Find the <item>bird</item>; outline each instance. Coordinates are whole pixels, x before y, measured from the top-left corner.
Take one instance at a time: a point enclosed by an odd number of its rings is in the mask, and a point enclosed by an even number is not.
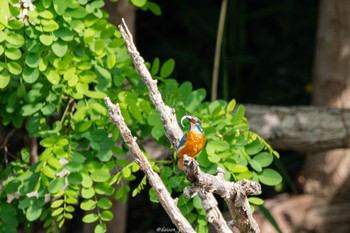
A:
[[[197,117],[191,116],[186,114],[186,115],[181,118],[181,123],[182,127],[184,127],[183,122],[186,118],[190,123],[190,127],[187,133],[183,135],[176,149],[177,153],[178,161],[178,168],[180,171],[183,170],[183,159],[185,154],[190,157],[195,158],[203,148],[205,144],[206,140],[206,138],[203,130],[201,126],[201,122]]]

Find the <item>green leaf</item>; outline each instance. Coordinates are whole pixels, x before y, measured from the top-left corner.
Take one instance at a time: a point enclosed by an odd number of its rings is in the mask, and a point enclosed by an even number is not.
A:
[[[104,210],[101,214],[101,217],[102,221],[111,221],[113,218],[113,214],[112,212],[108,210]]]
[[[233,99],[227,104],[226,111],[228,113],[232,112],[236,104],[236,100],[234,99]]]
[[[56,175],[55,171],[53,170],[52,169],[50,166],[46,166],[44,167],[43,167],[42,171],[44,175],[50,178],[54,178]]]
[[[54,42],[51,47],[53,52],[59,57],[63,57],[67,52],[68,48],[68,46],[66,42],[61,40],[57,40],[59,41]]]
[[[19,63],[12,61],[7,63],[7,68],[10,73],[15,75],[19,75],[22,71],[22,67]]]
[[[270,153],[266,152],[262,152],[260,153],[255,156],[254,156],[253,160],[260,164],[261,167],[266,167],[270,165],[273,161],[273,157]]]
[[[53,5],[55,10],[58,15],[62,15],[65,11],[67,7],[64,0],[53,0]]]
[[[63,206],[61,205],[65,202],[64,201],[63,199],[60,199],[53,201],[50,206],[55,209],[61,206]]]
[[[145,5],[147,1],[148,0],[131,0],[132,4],[136,6],[137,7],[141,7]]]
[[[235,112],[233,113],[232,118],[231,120],[232,124],[237,124],[242,122],[244,118],[244,116],[245,110],[243,105],[239,105]]]
[[[248,155],[252,155],[256,154],[262,150],[265,146],[259,139],[256,139],[256,140],[250,143],[245,146],[245,150]]]
[[[96,40],[95,41],[94,46],[94,50],[97,55],[101,55],[104,51],[104,49],[105,45],[103,40],[102,39],[98,39]]]
[[[206,152],[210,155],[216,154],[218,152],[222,152],[228,150],[230,148],[230,144],[227,141],[223,140],[212,140],[208,142],[206,148]]]
[[[212,163],[216,164],[220,162],[221,158],[220,157],[215,155],[216,154],[209,154],[208,152],[208,160]]]
[[[184,101],[188,98],[189,94],[187,93],[192,93],[192,86],[191,82],[187,81],[183,83],[179,86],[178,91],[178,101]]]
[[[128,186],[123,186],[117,190],[115,197],[116,200],[120,200],[124,203],[126,202],[128,195],[129,190],[130,192],[130,187]]]
[[[57,138],[55,137],[47,137],[45,138],[40,141],[40,145],[47,148],[48,147],[52,147],[56,144],[57,140]]]
[[[156,57],[153,62],[151,68],[151,75],[154,76],[159,72],[160,62],[159,58]]]
[[[195,111],[200,105],[205,98],[206,97],[206,93],[205,89],[201,88],[191,92],[188,96],[185,102],[185,107],[186,111],[191,112]]]
[[[73,118],[74,121],[79,122],[83,120],[86,116],[87,112],[87,108],[85,107],[80,107],[82,108],[78,108],[76,112],[74,113]]]
[[[17,59],[21,58],[22,54],[20,50],[21,49],[15,48],[7,48],[5,51],[5,56],[10,59],[15,60],[19,60]]]
[[[102,198],[98,200],[97,205],[99,208],[103,209],[107,209],[111,208],[112,204],[112,202],[107,198]]]
[[[65,209],[67,212],[74,212],[75,210],[76,209],[72,206],[67,205]]]
[[[131,174],[131,171],[129,167],[125,167],[122,169],[122,173],[123,177],[127,179],[127,178],[131,176],[132,172]]]
[[[248,161],[251,166],[255,171],[260,172],[262,171],[262,169],[261,165],[254,160],[250,159]]]
[[[25,67],[23,72],[23,76],[22,76],[24,81],[27,83],[31,84],[35,82],[38,79],[39,75],[39,71],[38,69],[34,69],[29,67]]]
[[[74,39],[74,35],[71,28],[61,27],[59,29],[54,32],[54,34],[57,38],[58,37],[64,41],[72,41]]]
[[[62,168],[62,165],[58,159],[53,156],[50,156],[47,161],[49,165],[55,169],[59,170],[60,169]]]
[[[85,17],[88,13],[85,9],[84,7],[80,6],[74,9],[67,9],[65,13],[65,15],[80,19]],[[60,1],[62,0],[57,0]]]
[[[51,216],[55,217],[56,216],[61,215],[64,209],[63,207],[60,207],[56,209],[51,213]]]
[[[21,29],[23,27],[23,23],[20,21],[16,19],[12,20],[8,22],[8,27],[15,30]]]
[[[148,0],[147,5],[148,7],[151,12],[158,16],[162,15],[161,14],[161,9],[159,5],[153,2],[149,1]]]
[[[107,195],[109,196],[113,194],[115,189],[114,188],[114,187],[109,184],[105,183],[97,183],[95,186],[95,192],[98,194],[103,195]]]
[[[42,212],[42,208],[37,206],[38,205],[33,205],[29,206],[29,207],[26,212],[26,216],[27,220],[32,222],[33,221],[37,220],[40,216]]]
[[[160,139],[164,134],[165,133],[163,125],[159,124],[161,125],[157,125],[152,128],[151,135],[156,139]]]
[[[2,42],[6,39],[7,35],[7,33],[4,33],[6,32],[0,30],[0,42]],[[0,0],[0,2],[2,1],[4,0]]]
[[[20,110],[22,116],[29,116],[33,114],[41,109],[43,105],[42,103],[32,103],[30,104],[25,105],[21,108],[21,112]]]
[[[103,182],[107,181],[110,177],[110,173],[106,170],[102,169],[99,169],[92,172],[91,177],[92,180],[96,182]]]
[[[55,179],[50,182],[48,186],[48,191],[53,194],[58,192],[59,191],[63,189],[66,184],[65,182],[65,178],[63,177],[59,177]]]
[[[32,68],[37,68],[39,66],[40,60],[40,56],[38,54],[30,53],[25,56],[25,61],[28,66]]]
[[[43,26],[43,31],[46,32],[53,32],[57,30],[58,28],[59,30],[59,25],[56,21],[52,20],[47,20],[43,19],[42,18],[41,23]]]
[[[10,76],[9,74],[6,70],[0,73],[0,88],[6,88],[10,81]]]
[[[51,6],[52,0],[42,0],[42,3],[45,9],[46,7],[46,9],[49,8]]]
[[[90,90],[84,92],[85,97],[86,96],[94,99],[102,99],[106,97],[106,93],[97,91],[88,91]]]
[[[95,64],[95,68],[98,73],[103,77],[106,79],[111,79],[112,77],[109,71],[106,69],[100,66],[96,65]],[[105,46],[104,43],[103,46]]]
[[[269,168],[265,168],[261,173],[258,173],[258,178],[260,181],[262,183],[266,185],[272,186],[280,184],[282,182],[282,178],[280,174],[276,171],[273,169]]]
[[[81,191],[82,197],[86,199],[88,199],[92,198],[95,194],[95,190],[91,187],[87,188],[83,188]]]
[[[112,69],[115,65],[117,60],[116,61],[116,57],[115,54],[109,54],[107,58],[106,64],[107,62],[107,67],[108,69]]]
[[[80,205],[80,208],[83,210],[88,211],[92,210],[96,208],[96,201],[90,199],[86,199],[88,200],[84,200]]]
[[[0,16],[1,14],[0,21],[0,25],[4,25],[0,27],[0,30],[3,30],[3,26],[7,26],[8,22],[8,18],[11,17],[10,9],[9,8],[9,4],[7,0],[0,0],[0,6],[1,4],[0,11]]]
[[[5,190],[7,194],[16,193],[14,192],[18,191],[19,186],[21,185],[21,181],[14,179],[16,180],[13,180],[6,184],[5,189]]]
[[[87,223],[91,223],[97,221],[99,217],[98,216],[96,213],[92,213],[85,215],[82,220],[83,222]]]
[[[81,174],[77,172],[72,172],[74,173],[69,174],[68,179],[69,184],[77,185],[81,184],[83,179]]]
[[[44,34],[43,34],[39,36],[39,41],[40,39],[41,43],[47,46],[49,46],[53,43],[53,39],[50,35]]]
[[[197,209],[203,209],[202,202],[199,196],[197,194],[195,197],[194,195],[193,202],[193,206]]]
[[[39,11],[39,16],[46,19],[52,19],[54,18],[54,14],[50,11],[49,10],[45,10],[40,12]]]
[[[79,125],[78,131],[80,132],[84,132],[88,130],[92,125],[92,121],[86,121],[82,123]]]
[[[173,72],[175,65],[175,60],[173,59],[169,59],[164,63],[163,64],[160,70],[160,76],[161,78],[165,78],[169,76],[171,76],[169,75]]]
[[[94,230],[94,233],[103,233],[107,232],[107,227],[105,223],[100,223],[97,225],[96,226]]]
[[[57,85],[60,81],[60,75],[57,73],[58,72],[52,69],[49,70],[49,71],[45,73],[45,74],[47,78],[53,85]]]
[[[264,200],[260,198],[256,197],[248,197],[249,204],[250,203],[256,205],[262,205],[264,202]]]
[[[55,112],[56,108],[55,110],[55,105],[51,104],[46,104],[41,110],[41,112],[44,113],[42,114],[46,116],[50,116]]]
[[[129,111],[135,120],[139,122],[139,123],[143,122],[143,118],[139,107],[135,105],[129,105]]]
[[[105,106],[101,104],[96,102],[96,103],[89,104],[89,107],[95,111],[96,112],[104,116],[107,116],[108,115],[108,111],[106,107]]]
[[[19,34],[11,32],[10,32],[7,34],[6,41],[15,47],[18,48],[23,46],[25,41],[23,36]]]
[[[248,171],[248,168],[246,166],[238,164],[229,164],[225,163],[224,165],[233,173],[243,173]]]

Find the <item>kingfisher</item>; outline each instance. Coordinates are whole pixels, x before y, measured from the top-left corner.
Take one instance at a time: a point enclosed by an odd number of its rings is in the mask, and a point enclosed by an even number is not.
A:
[[[186,118],[190,123],[190,127],[188,131],[181,139],[179,144],[176,149],[177,153],[178,161],[178,169],[181,171],[183,168],[183,158],[185,154],[190,157],[195,158],[198,154],[203,148],[205,144],[206,140],[203,130],[201,126],[201,122],[197,117],[189,116],[191,115],[186,115],[182,117],[181,122],[182,127],[184,127],[183,122]]]

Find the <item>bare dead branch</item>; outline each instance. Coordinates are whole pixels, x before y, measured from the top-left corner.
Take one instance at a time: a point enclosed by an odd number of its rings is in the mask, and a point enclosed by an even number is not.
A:
[[[131,33],[130,33],[124,20],[122,20],[123,24],[118,26],[126,45],[128,51],[133,61],[136,70],[149,90],[149,96],[154,105],[159,113],[161,119],[164,126],[166,135],[172,145],[175,147],[178,145],[179,141],[182,136],[182,131],[177,122],[175,111],[164,103],[161,95],[158,89],[157,84],[157,80],[153,80],[151,75],[144,63],[144,61],[137,50],[136,46],[134,45]]]
[[[153,187],[159,201],[169,216],[172,221],[181,232],[189,232],[194,233],[195,231],[187,220],[182,214],[177,205],[176,201],[173,200],[159,176],[153,169],[136,142],[136,138],[133,137],[130,130],[125,123],[123,118],[118,104],[115,105],[111,103],[110,99],[107,96],[105,99],[105,103],[109,111],[109,115],[111,120],[118,128],[125,142],[128,146],[132,154],[135,161],[146,175],[151,186]]]
[[[261,187],[259,183],[247,180],[242,180],[235,183],[224,180],[224,173],[222,169],[218,169],[218,174],[215,176],[205,173],[200,170],[199,165],[194,159],[185,155],[184,160],[184,170],[186,173],[186,177],[193,185],[185,188],[184,192],[185,196],[192,197],[197,193],[202,199],[202,205],[207,212],[208,221],[212,223],[216,227],[217,223],[220,226],[227,226],[226,221],[215,213],[209,213],[208,210],[211,211],[211,207],[215,205],[215,201],[206,195],[213,192],[224,198],[230,211],[233,220],[233,224],[240,232],[245,233],[247,232],[256,233],[260,232],[259,228],[252,215],[252,214],[247,197],[249,195],[256,195],[261,193]],[[209,218],[208,216],[217,216],[216,220]],[[227,232],[226,230],[220,231],[217,227],[218,232]],[[209,204],[205,203],[209,200]],[[208,208],[204,206],[208,204]],[[212,219],[216,222],[211,222]]]
[[[167,212],[174,224],[178,227],[181,232],[193,232],[193,228],[189,224],[187,220],[182,216],[177,207],[175,202],[167,191],[158,174],[153,171],[149,163],[139,148],[135,138],[133,138],[130,131],[125,124],[121,115],[118,104],[114,106],[106,96],[105,102],[109,110],[110,117],[119,129],[125,141],[133,155],[135,160],[146,174],[150,183],[155,190],[159,200]],[[174,147],[178,145],[179,141],[183,134],[177,122],[176,118],[175,111],[164,103],[157,86],[157,81],[152,79],[151,75],[147,69],[142,58],[136,48],[132,40],[132,36],[123,19],[123,24],[118,26],[126,45],[128,51],[133,61],[136,70],[148,88],[150,98],[157,110],[160,116],[165,129],[166,135],[171,143]],[[232,233],[232,231],[228,226],[219,209],[213,193],[203,189],[194,191],[202,200],[202,204],[207,213],[208,221],[212,223],[216,228],[218,232]],[[248,202],[245,202],[247,193],[234,192],[231,194],[223,195],[227,198],[234,197],[232,201],[233,205],[239,203],[240,208],[248,206],[249,211],[244,211],[242,213],[251,214]],[[251,224],[249,216],[245,215],[245,221]],[[257,227],[251,227],[257,231],[245,231],[248,232],[259,232]],[[240,224],[235,217],[234,218],[235,223]],[[232,193],[227,191],[222,191],[228,193]],[[242,219],[238,216],[238,220]],[[243,193],[245,198],[242,198]],[[223,180],[223,175],[221,175]]]

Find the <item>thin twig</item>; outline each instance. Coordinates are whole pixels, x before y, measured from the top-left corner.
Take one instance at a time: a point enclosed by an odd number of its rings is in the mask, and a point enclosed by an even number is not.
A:
[[[214,61],[212,77],[212,78],[211,102],[217,99],[218,84],[219,79],[219,75],[220,59],[221,55],[222,41],[224,30],[225,21],[227,9],[228,0],[222,0],[222,1],[219,20],[218,27],[216,44],[215,51]]]
[[[69,108],[71,103],[74,102],[74,98],[71,97],[69,100],[69,102],[68,102],[64,112],[61,118],[60,123],[62,124],[63,123]],[[74,109],[71,110],[74,111]]]

